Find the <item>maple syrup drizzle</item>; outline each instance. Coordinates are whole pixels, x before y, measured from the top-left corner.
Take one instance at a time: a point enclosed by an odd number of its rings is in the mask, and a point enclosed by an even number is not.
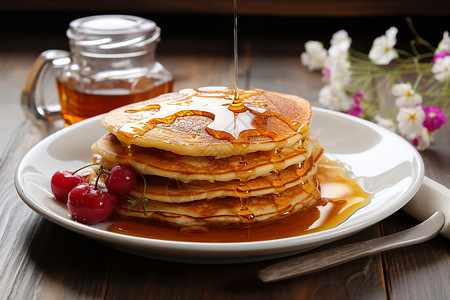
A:
[[[266,118],[275,117],[286,123],[294,132],[304,133],[308,128],[301,123],[293,121],[276,112],[272,111],[266,109],[267,104],[260,101],[253,101],[254,97],[263,94],[265,91],[257,90],[240,90],[240,101],[246,105],[246,109],[242,112],[238,113],[232,111],[228,109],[232,96],[233,90],[225,88],[211,87],[212,88],[190,89],[185,89],[180,91],[181,96],[179,98],[154,104],[150,104],[129,108],[125,112],[131,114],[138,113],[149,110],[158,110],[155,114],[148,118],[135,122],[128,123],[119,128],[116,134],[119,140],[128,140],[126,139],[142,136],[159,124],[172,124],[177,118],[185,116],[205,116],[214,120],[206,128],[207,132],[216,138],[229,140],[231,142],[242,143],[249,142],[250,137],[261,136],[266,136],[277,142],[287,140],[285,136],[268,127]],[[230,120],[235,120],[231,125]]]
[[[274,166],[275,170],[281,170],[285,168],[286,164],[286,160],[284,156],[282,155],[281,154],[279,149],[274,149],[272,153],[272,158],[271,156],[270,161]]]
[[[205,88],[201,89],[185,89],[180,91],[181,96],[177,99],[172,100],[155,104],[150,104],[128,109],[124,112],[131,114],[149,110],[158,110],[152,117],[136,122],[132,122],[124,125],[118,131],[119,140],[121,135],[128,137],[135,137],[142,136],[160,123],[171,124],[179,117],[196,115],[201,116],[205,116],[214,119],[212,123],[208,125],[207,131],[211,134],[222,131],[229,135],[231,139],[237,139],[235,132],[239,134],[242,130],[253,129],[252,122],[256,115],[265,111],[263,106],[254,105],[253,110],[239,114],[240,121],[236,124],[241,126],[237,132],[232,128],[229,120],[233,120],[235,113],[227,109],[232,97],[231,92],[226,89],[215,88],[215,90]],[[246,90],[243,97],[248,98],[260,94],[261,91]]]
[[[340,164],[322,158],[318,166],[317,176],[320,183],[322,198],[314,205],[302,212],[290,214],[292,207],[286,197],[278,196],[274,203],[282,209],[286,217],[270,224],[260,225],[246,218],[245,211],[241,210],[241,221],[243,226],[236,228],[208,228],[200,226],[182,228],[178,228],[157,223],[128,220],[118,220],[110,227],[110,231],[123,234],[142,237],[167,240],[195,242],[208,242],[212,243],[221,242],[246,242],[277,239],[298,236],[333,228],[345,221],[356,211],[370,202],[370,195],[361,188],[356,179],[351,178]]]
[[[254,214],[252,210],[250,210],[247,206],[248,198],[240,198],[241,203],[241,207],[239,212],[238,213],[239,218],[240,216],[240,221],[243,225],[252,223],[254,220],[255,215]]]

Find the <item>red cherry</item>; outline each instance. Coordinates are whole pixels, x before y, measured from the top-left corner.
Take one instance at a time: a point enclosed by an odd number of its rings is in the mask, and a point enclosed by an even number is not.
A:
[[[101,221],[103,222],[105,222],[109,221],[109,220],[115,211],[115,210],[118,205],[120,200],[120,196],[116,194],[113,194],[109,192],[107,192],[110,200],[108,206],[108,213],[106,213],[107,217],[106,218]],[[107,191],[106,188],[105,191]]]
[[[110,173],[106,179],[105,184],[109,191],[112,193],[120,195],[128,194],[134,187],[136,183],[137,179],[137,172],[130,167],[126,165],[118,164],[111,169]]]
[[[95,189],[95,186],[91,184],[80,184],[71,190],[68,196],[68,201],[67,203],[72,219],[81,223],[92,225],[100,222],[110,217],[114,211],[115,207],[117,204],[117,199],[112,196],[105,190]]]
[[[71,190],[76,186],[82,182],[82,179],[80,175],[72,173],[66,170],[59,170],[52,176],[51,181],[51,189],[56,199],[64,203],[67,203],[68,195]]]

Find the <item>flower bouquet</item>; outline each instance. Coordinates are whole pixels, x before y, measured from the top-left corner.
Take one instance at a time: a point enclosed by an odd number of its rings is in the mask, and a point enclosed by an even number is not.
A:
[[[324,107],[367,119],[398,133],[411,142],[417,149],[422,150],[426,149],[432,141],[433,133],[446,123],[447,119],[445,115],[449,113],[450,91],[450,38],[447,30],[443,35],[442,39],[436,48],[420,37],[409,19],[408,23],[415,37],[411,44],[411,52],[394,48],[397,42],[397,35],[398,31],[396,27],[389,28],[385,34],[375,39],[368,55],[357,51],[351,48],[351,39],[345,30],[338,31],[332,37],[329,49],[325,49],[323,43],[316,41],[308,41],[305,45],[305,51],[301,55],[301,62],[311,71],[322,70],[324,86],[319,90],[319,101]],[[426,52],[419,52],[419,46],[425,48]]]

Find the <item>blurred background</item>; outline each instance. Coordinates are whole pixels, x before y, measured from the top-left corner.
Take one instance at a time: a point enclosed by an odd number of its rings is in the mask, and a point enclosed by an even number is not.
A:
[[[0,97],[18,99],[27,72],[35,58],[43,51],[49,49],[69,50],[66,31],[71,21],[83,17],[102,14],[126,14],[139,16],[155,21],[162,30],[162,37],[156,52],[157,58],[174,76],[174,90],[195,86],[219,85],[234,86],[233,69],[229,67],[233,56],[233,0],[153,0],[149,1],[135,0],[0,0],[0,52],[3,56],[0,71],[13,68],[22,70],[14,72],[14,83],[6,83],[13,79],[7,73],[5,86],[11,87]],[[410,50],[410,42],[414,37],[405,19],[410,16],[418,32],[432,45],[437,46],[445,30],[450,31],[450,0],[238,0],[239,88],[259,88],[301,95],[315,104],[322,84],[319,72],[311,73],[300,63],[300,55],[304,50],[304,43],[310,40],[322,41],[328,49],[332,34],[344,28],[352,39],[352,48],[367,54],[375,38],[382,35],[392,26],[398,27],[397,48]],[[53,81],[46,83],[48,93],[44,96],[50,102],[58,102]]]
[[[255,36],[275,36],[296,39],[303,44],[304,40],[315,40],[328,41],[333,33],[340,29],[346,29],[357,44],[358,36],[371,39],[381,35],[391,26],[399,28],[398,36],[407,42],[412,37],[404,19],[407,15],[412,18],[419,32],[433,44],[439,42],[444,31],[449,29],[450,19],[450,0],[320,0],[238,0],[239,28],[240,38],[251,38]],[[64,43],[65,32],[71,20],[89,15],[115,13],[136,15],[154,20],[162,29],[163,38],[199,36],[218,37],[232,37],[233,0],[153,0],[149,1],[133,0],[2,0],[0,4],[0,32],[5,39],[1,41],[0,50],[19,50],[23,49],[41,51],[42,44],[38,40],[43,37],[50,38],[45,49],[69,47]]]

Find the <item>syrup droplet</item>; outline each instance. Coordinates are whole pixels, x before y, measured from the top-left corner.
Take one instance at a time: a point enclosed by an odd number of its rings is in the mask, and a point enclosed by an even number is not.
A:
[[[242,169],[243,168],[247,166],[246,155],[244,154],[239,156],[240,158],[238,165],[236,166],[236,170]]]
[[[237,114],[245,112],[247,109],[247,107],[241,102],[239,98],[235,98],[228,108],[231,111],[235,113],[235,116],[237,116]]]
[[[304,176],[307,170],[304,166],[304,163],[300,163],[302,164],[299,164],[299,169],[296,170],[296,174],[299,178],[300,177]]]
[[[291,205],[288,198],[281,196],[277,196],[276,200],[275,198],[275,203],[280,206],[284,207],[287,206],[291,206]]]
[[[321,194],[319,190],[314,186],[307,182],[301,185],[301,188],[306,192],[312,195],[317,199],[319,199],[321,198]]]
[[[273,151],[272,157],[270,158],[270,162],[274,164],[275,170],[280,170],[284,169],[286,164],[286,160],[284,156],[282,154],[281,156],[280,150],[276,149]]]
[[[247,206],[248,198],[240,198],[241,203],[241,207],[239,212],[238,213],[239,218],[240,216],[241,223],[246,224],[254,220],[254,216],[255,218],[253,211],[248,208]]]
[[[250,191],[251,188],[245,183],[247,182],[241,182],[235,191],[237,197],[239,197],[241,203],[241,207],[239,212],[238,213],[239,218],[240,216],[241,223],[247,223],[250,221],[254,220],[254,214],[252,210],[251,210],[247,207],[247,203]]]
[[[276,189],[277,193],[281,193],[287,189],[286,184],[280,177],[280,176],[277,171],[274,171],[274,177],[272,181],[272,186]]]
[[[313,160],[310,158],[306,159],[300,166],[299,164],[299,169],[296,170],[296,174],[298,177],[302,177],[303,176],[311,169],[313,164]]]
[[[132,149],[131,151],[132,146],[131,144],[127,144],[119,140],[119,141],[121,144],[126,154],[126,156],[132,156]]]
[[[248,198],[251,189],[245,182],[241,182],[237,188],[236,188],[235,192],[237,197],[242,198]]]

